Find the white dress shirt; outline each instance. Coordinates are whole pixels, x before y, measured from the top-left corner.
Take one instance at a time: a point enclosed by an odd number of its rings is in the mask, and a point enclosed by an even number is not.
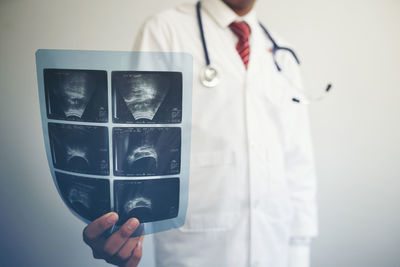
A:
[[[296,92],[284,78],[278,73],[269,50],[272,44],[260,27],[254,10],[241,18],[220,0],[203,0],[201,8],[203,23],[211,64],[219,71],[220,83],[216,88],[206,88],[200,82],[199,77],[205,62],[194,3],[189,3],[161,12],[147,21],[137,37],[134,51],[160,51],[185,52],[193,55],[193,89],[191,162],[188,212],[185,225],[178,229],[155,234],[156,261],[158,266],[228,266],[305,267],[309,265],[309,239],[317,234],[317,225],[315,196],[316,186],[307,108],[290,100]],[[245,20],[251,28],[250,43],[250,58],[247,71],[236,49],[237,37],[229,28],[229,24],[236,20]],[[295,65],[281,66],[296,72]],[[283,42],[276,37],[278,43]]]

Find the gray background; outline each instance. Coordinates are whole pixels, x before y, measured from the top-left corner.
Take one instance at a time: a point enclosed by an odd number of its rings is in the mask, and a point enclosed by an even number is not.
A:
[[[334,267],[396,267],[400,266],[400,209],[400,168],[398,158],[400,129],[399,124],[400,74],[400,1],[394,0],[291,0],[258,0],[258,16],[265,24],[290,42],[304,61],[306,71],[319,79],[334,81],[334,91],[326,100],[311,106],[312,128],[319,179],[319,197],[321,234],[313,243],[312,266]],[[101,261],[93,260],[89,248],[80,240],[84,224],[72,215],[59,197],[50,175],[45,152],[41,126],[36,80],[34,52],[39,48],[110,50],[130,50],[136,33],[145,18],[156,12],[182,1],[130,0],[111,1],[101,0],[80,1],[40,0],[35,1],[0,0],[0,166],[1,170],[0,189],[1,218],[0,223],[0,266],[109,266]],[[153,266],[151,238],[146,238],[142,266]]]

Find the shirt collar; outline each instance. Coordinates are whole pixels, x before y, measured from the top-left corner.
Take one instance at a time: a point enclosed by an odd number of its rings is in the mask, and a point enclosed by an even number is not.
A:
[[[228,6],[221,0],[202,0],[202,9],[205,10],[220,27],[225,28],[229,26],[232,22],[237,21],[246,21],[252,29],[258,24],[254,7],[249,13],[244,16],[239,16]]]

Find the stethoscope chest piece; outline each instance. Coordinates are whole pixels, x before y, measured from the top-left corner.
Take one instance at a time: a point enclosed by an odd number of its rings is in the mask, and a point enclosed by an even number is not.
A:
[[[213,67],[209,65],[206,65],[202,70],[200,76],[200,80],[203,85],[210,88],[217,86],[219,82],[219,76],[217,70]]]

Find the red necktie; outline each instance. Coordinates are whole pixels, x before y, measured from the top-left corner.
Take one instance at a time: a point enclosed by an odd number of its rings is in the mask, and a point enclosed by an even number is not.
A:
[[[240,22],[232,22],[229,26],[231,30],[235,33],[239,39],[238,43],[236,45],[236,49],[238,52],[247,70],[248,63],[249,61],[250,49],[249,42],[249,38],[251,31],[250,27],[246,22],[242,21]]]

